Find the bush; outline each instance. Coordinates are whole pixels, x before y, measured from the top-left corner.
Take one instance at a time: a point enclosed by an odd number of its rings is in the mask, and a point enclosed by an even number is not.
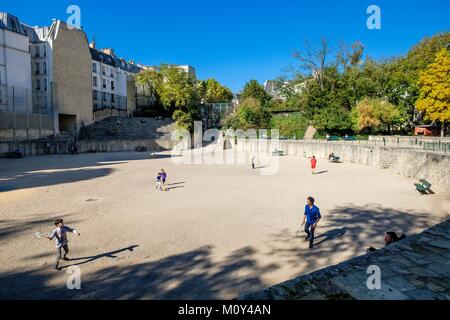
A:
[[[271,120],[271,124],[270,125],[271,129],[278,129],[280,132],[280,136],[291,138],[294,137],[301,140],[304,136],[308,126],[308,120],[299,113],[289,113],[287,114],[282,114],[274,115]]]

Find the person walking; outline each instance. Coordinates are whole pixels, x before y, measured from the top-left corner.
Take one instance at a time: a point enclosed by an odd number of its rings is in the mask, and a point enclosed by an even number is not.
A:
[[[317,228],[318,223],[321,219],[320,209],[314,204],[316,200],[312,197],[308,197],[307,200],[307,204],[306,204],[302,223],[301,228],[304,224],[305,226],[304,230],[307,235],[304,241],[309,241],[309,248],[311,249],[313,248],[314,236],[315,229]]]
[[[317,164],[317,160],[315,156],[314,155],[311,159],[311,166],[312,174],[314,175],[316,170]]]

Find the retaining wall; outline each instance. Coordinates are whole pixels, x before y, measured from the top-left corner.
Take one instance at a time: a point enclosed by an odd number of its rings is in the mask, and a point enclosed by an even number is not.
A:
[[[111,152],[134,151],[139,146],[144,146],[149,150],[156,151],[171,150],[174,144],[172,141],[168,140],[146,139],[140,140],[77,140],[77,148],[79,153],[85,153],[94,150],[97,152]],[[15,143],[11,142],[0,142],[0,156],[7,152],[12,152],[18,149],[26,156],[36,155],[57,154],[65,154],[70,153],[70,148],[72,144],[70,141],[65,141],[41,140],[43,141],[23,142],[19,142]],[[48,142],[50,143],[50,148],[46,147]]]
[[[395,147],[373,146],[361,145],[341,142],[313,141],[287,141],[271,142],[270,140],[259,142],[256,140],[238,140],[235,147],[239,150],[243,151],[256,152],[258,151],[271,153],[275,149],[282,150],[289,155],[295,155],[305,157],[310,157],[314,155],[319,159],[327,159],[329,154],[333,153],[344,161],[376,167],[382,169],[391,169],[400,174],[420,180],[425,179],[433,184],[433,190],[445,193],[450,194],[450,154],[430,152],[406,147]]]

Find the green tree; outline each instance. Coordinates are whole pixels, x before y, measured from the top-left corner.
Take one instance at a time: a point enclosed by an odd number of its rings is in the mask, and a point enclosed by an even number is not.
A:
[[[233,99],[233,95],[230,89],[222,85],[215,79],[212,78],[205,81],[200,81],[199,85],[200,91],[200,95],[204,103],[228,103]]]
[[[251,129],[268,129],[269,127],[271,116],[266,107],[262,104],[260,100],[256,98],[245,98],[237,108],[234,113],[228,115],[223,121],[223,126],[226,128],[240,129],[244,130]]]
[[[271,120],[270,129],[278,129],[280,136],[300,139],[303,138],[305,133],[308,126],[308,120],[304,117],[303,117],[301,113],[290,113],[286,114],[280,114],[272,116]]]
[[[181,110],[177,110],[173,113],[172,117],[175,122],[175,125],[177,129],[182,129],[187,130],[190,132],[194,131],[193,130],[193,126],[194,120],[193,114],[189,112]]]
[[[441,124],[441,136],[444,136],[445,130],[445,124],[450,121],[450,56],[447,49],[442,49],[436,56],[434,62],[429,65],[427,69],[421,72],[419,78],[418,85],[420,89],[420,97],[416,103],[417,110],[425,112],[424,120],[439,121]]]
[[[399,125],[402,120],[402,115],[398,108],[397,108],[392,104],[385,100],[372,98],[365,98],[357,104],[357,106],[352,110],[351,117],[355,130],[364,133],[392,133],[393,127]]]
[[[250,80],[250,81],[246,83],[243,90],[241,95],[242,99],[253,98],[258,99],[261,103],[263,105],[267,104],[270,100],[271,98],[264,89],[264,87],[255,80]]]
[[[200,101],[197,92],[197,88],[195,80],[182,70],[168,65],[163,65],[159,68],[163,81],[159,95],[161,103],[164,108],[173,112],[178,109],[188,111],[199,106]]]
[[[334,105],[332,105],[320,110],[315,115],[313,121],[314,127],[321,131],[333,134],[337,134],[345,132],[351,131],[352,127],[352,123],[350,117],[349,111],[341,107]]]

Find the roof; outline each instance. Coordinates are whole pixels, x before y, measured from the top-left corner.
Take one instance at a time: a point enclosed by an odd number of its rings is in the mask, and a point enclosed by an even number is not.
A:
[[[123,70],[127,71],[131,73],[139,73],[142,69],[142,68],[135,64],[128,62],[124,59],[120,58],[115,55],[108,54],[102,51],[98,50],[94,48],[90,48],[91,55],[93,60],[115,67],[117,67]]]
[[[103,53],[103,52],[93,48],[90,48],[91,55],[93,60],[115,67],[117,67],[115,59],[110,55]]]
[[[0,29],[4,29],[27,36],[27,32],[23,26],[20,22],[18,18],[8,13],[4,12],[0,12]]]

